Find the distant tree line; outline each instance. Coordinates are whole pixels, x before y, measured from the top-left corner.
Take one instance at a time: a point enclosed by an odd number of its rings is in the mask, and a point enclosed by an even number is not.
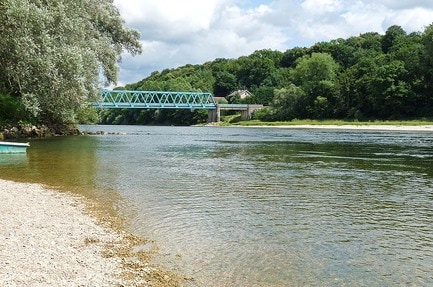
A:
[[[348,120],[429,118],[433,117],[433,23],[423,31],[408,34],[399,26],[390,26],[384,35],[376,33],[367,33],[345,39],[338,39],[327,42],[320,42],[308,48],[296,47],[283,52],[270,50],[259,50],[248,56],[243,56],[236,59],[219,59],[199,65],[188,65],[178,68],[154,72],[148,77],[136,83],[127,85],[125,89],[138,90],[183,91],[210,91],[216,96],[224,97],[236,90],[248,89],[254,96],[242,100],[235,97],[226,100],[233,102],[263,104],[270,107],[255,114],[257,118],[268,121],[300,119],[344,119]],[[120,111],[113,110],[103,112],[102,121],[106,123],[166,123],[191,124],[198,120],[205,121],[206,119],[202,112],[178,111],[130,110]]]

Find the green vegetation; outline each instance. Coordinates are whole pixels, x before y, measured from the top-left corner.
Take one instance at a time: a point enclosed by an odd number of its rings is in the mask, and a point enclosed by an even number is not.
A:
[[[262,104],[269,107],[255,113],[254,119],[267,122],[290,121],[296,119],[305,119],[318,120],[331,119],[360,122],[379,120],[379,124],[391,120],[408,120],[416,118],[433,118],[433,23],[422,32],[407,34],[400,26],[391,26],[383,36],[377,33],[367,33],[345,39],[338,39],[327,42],[320,42],[308,48],[295,47],[284,52],[268,50],[257,51],[248,56],[243,56],[236,59],[219,59],[199,65],[187,65],[179,68],[153,72],[151,76],[125,87],[132,90],[205,91],[213,92],[215,96],[224,97],[237,90],[249,90],[253,96],[242,99],[236,96],[225,99],[230,103],[241,103]],[[183,112],[146,111],[146,119],[139,124],[156,123],[186,124],[178,114]],[[112,110],[107,118],[115,119],[125,112]],[[143,111],[132,111],[127,113],[130,120],[136,118]],[[195,117],[191,115],[187,119],[198,119],[205,123],[206,117]],[[226,122],[237,120],[229,112]],[[134,124],[134,119],[126,122]],[[105,123],[115,123],[109,120]]]
[[[431,125],[433,120],[412,120],[396,121],[398,120],[382,121],[378,120],[372,121],[356,121],[334,120],[308,120],[310,119],[302,120],[295,120],[289,121],[279,121],[267,122],[256,120],[238,122],[237,125],[244,126],[284,126],[307,125],[334,125],[338,126],[349,125],[359,126],[380,125],[406,126],[414,126]]]
[[[75,122],[77,114],[99,95],[98,84],[102,75],[108,83],[116,82],[118,70],[117,63],[123,50],[135,54],[141,52],[138,32],[124,27],[123,22],[117,9],[110,0],[84,0],[74,1],[64,0],[52,1],[2,0],[0,4],[0,20],[1,24],[0,35],[0,93],[11,96],[1,101],[0,111],[8,110],[0,114],[0,120],[15,120],[30,117],[34,122],[57,125]],[[21,114],[21,105],[26,112],[25,116]],[[16,105],[11,103],[21,103]]]
[[[25,109],[21,102],[15,97],[9,95],[5,95],[0,93],[0,126],[5,125],[12,123],[16,123],[20,121],[26,120],[26,114]]]
[[[361,121],[407,120],[417,118],[433,118],[433,23],[421,32],[407,34],[400,26],[390,26],[385,34],[367,33],[345,39],[337,39],[327,42],[320,42],[310,47],[297,47],[284,51],[261,50],[235,59],[218,59],[199,65],[187,65],[174,69],[153,72],[149,77],[121,88],[133,90],[194,91],[210,92],[230,103],[262,104],[268,107],[254,113],[254,119],[266,122],[287,122],[295,119]],[[202,110],[106,110],[97,112],[88,106],[98,94],[99,79],[102,75],[108,83],[116,82],[117,74],[117,63],[123,50],[135,54],[141,52],[138,32],[124,27],[118,11],[110,0],[48,1],[5,0],[0,3],[0,19],[3,24],[0,33],[0,122],[29,121],[50,125],[75,122],[117,124],[166,124],[189,125],[207,122],[207,112]],[[239,95],[226,97],[237,90],[248,90],[253,95],[242,99]],[[229,111],[221,116],[228,122],[235,122],[239,119]]]

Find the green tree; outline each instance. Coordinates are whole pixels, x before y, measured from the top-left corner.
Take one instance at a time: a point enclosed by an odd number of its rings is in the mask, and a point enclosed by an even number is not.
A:
[[[74,121],[78,111],[99,94],[98,87],[100,75],[109,83],[116,82],[118,71],[117,63],[123,50],[133,54],[140,53],[139,32],[124,27],[124,24],[117,9],[110,0],[80,0],[74,1],[62,0],[54,1],[32,0],[1,0],[0,5],[0,20],[2,24],[0,31],[0,79],[2,92],[19,96],[28,111],[45,123],[65,123]]]
[[[352,52],[350,50],[345,52],[346,53],[353,53],[351,58],[349,54],[347,54],[347,63],[348,65],[344,68],[348,68],[356,64],[360,61],[365,57],[371,58],[383,54],[382,49],[382,38],[383,36],[377,33],[364,33],[359,36],[355,37],[350,37],[345,41],[345,45],[347,45],[352,48]]]
[[[371,102],[378,116],[382,118],[400,118],[411,114],[411,108],[414,105],[410,103],[413,93],[410,88],[410,85],[404,80],[406,76],[407,72],[402,61],[393,60],[385,63],[377,67],[373,72],[371,76],[370,90],[370,94],[372,98]]]
[[[424,50],[423,63],[421,67],[424,72],[425,80],[423,81],[424,87],[424,95],[423,104],[426,108],[425,114],[433,115],[433,23],[427,27],[422,35],[422,42],[424,46]]]
[[[332,81],[336,79],[337,73],[339,69],[338,65],[329,54],[323,53],[314,53],[310,56],[305,56],[299,59],[295,68],[293,71],[293,79],[296,85],[304,87],[307,91],[313,89],[320,81],[324,80],[328,80]]]
[[[302,105],[306,97],[305,93],[303,89],[292,84],[288,88],[276,89],[274,92],[274,96],[273,100],[272,105],[274,109],[274,120],[291,120],[300,116],[302,117]]]
[[[250,97],[245,98],[245,99],[241,101],[248,104],[258,104],[269,105],[272,103],[274,95],[274,88],[271,86],[262,86],[252,91],[252,96]]]
[[[285,68],[281,67],[276,69],[262,82],[262,86],[272,87],[277,88],[281,88],[287,86],[291,83],[292,83],[290,72],[290,68]]]
[[[296,65],[296,61],[307,54],[307,50],[306,48],[296,47],[291,49],[290,49],[283,53],[281,64],[282,67],[293,67]]]
[[[344,102],[348,112],[348,117],[355,117],[356,113],[372,118],[393,119],[414,115],[414,108],[415,94],[407,81],[408,77],[408,72],[403,61],[393,59],[388,55],[383,54],[373,58],[365,57],[355,65],[346,71],[341,79],[345,79],[344,98]]]
[[[328,53],[332,56],[335,61],[344,68],[347,68],[353,65],[356,61],[354,57],[356,51],[359,47],[357,48],[351,45],[349,41],[340,38],[335,40],[331,40],[327,45],[324,45],[323,52]]]
[[[3,122],[17,122],[21,120],[25,120],[26,119],[25,110],[21,102],[15,97],[8,95],[4,95],[0,93],[0,124]]]
[[[382,50],[385,54],[389,52],[402,41],[406,38],[406,33],[401,26],[395,25],[388,28],[383,38],[382,39]]]
[[[237,62],[239,66],[236,74],[240,85],[250,89],[254,87],[259,87],[263,82],[267,78],[273,73],[276,68],[274,60],[272,58],[268,58],[258,53],[257,53],[247,57],[240,57]]]
[[[238,86],[236,76],[227,71],[221,71],[223,72],[218,72],[215,77],[215,83],[214,81],[213,91],[214,95],[224,97],[228,95],[232,92],[235,91]]]
[[[323,107],[324,99],[318,99],[318,97],[326,98],[327,104],[336,105],[339,97],[337,81],[337,77],[340,67],[328,53],[314,53],[310,56],[305,56],[299,59],[296,66],[293,71],[292,75],[293,75],[294,84],[300,87],[304,90],[306,96],[303,117],[309,117],[313,118],[322,117],[328,117],[332,116],[329,110],[324,114]],[[315,109],[319,107],[317,103],[320,103],[320,107],[321,113]]]
[[[372,98],[369,96],[371,91],[371,85],[372,71],[377,70],[378,63],[376,58],[363,57],[354,65],[343,72],[340,78],[342,89],[342,96],[346,112],[347,112],[346,116],[349,118],[357,118],[354,114],[370,117],[374,117],[375,113],[373,109],[373,105],[371,101]]]

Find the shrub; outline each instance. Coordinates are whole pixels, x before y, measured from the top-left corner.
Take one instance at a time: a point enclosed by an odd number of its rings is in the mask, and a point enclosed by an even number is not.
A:
[[[1,94],[0,92],[0,121],[3,122],[12,122],[14,123],[20,121],[27,120],[27,116],[23,105],[20,100],[16,97],[9,95]]]

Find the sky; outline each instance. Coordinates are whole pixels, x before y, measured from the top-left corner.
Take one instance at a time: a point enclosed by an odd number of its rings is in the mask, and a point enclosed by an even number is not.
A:
[[[142,54],[134,57],[123,53],[119,76],[118,86],[139,81],[148,76],[154,71],[174,68],[188,64],[200,64],[220,58],[236,58],[249,55],[257,50],[264,49],[278,50],[283,52],[294,47],[309,47],[318,42],[355,36],[368,32],[377,32],[383,35],[391,25],[399,25],[407,32],[423,32],[425,27],[433,23],[433,0],[427,0],[181,0],[113,0],[128,28],[138,29],[141,33]]]

